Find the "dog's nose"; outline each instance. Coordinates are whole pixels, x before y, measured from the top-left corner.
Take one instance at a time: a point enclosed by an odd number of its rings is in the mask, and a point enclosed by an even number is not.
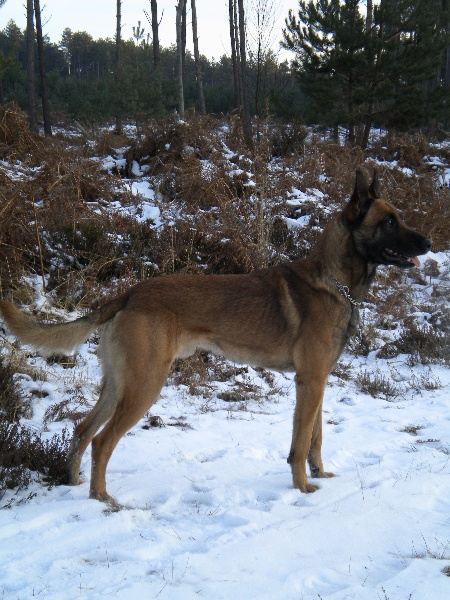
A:
[[[426,238],[423,239],[422,245],[423,251],[426,252],[430,251],[432,247],[432,243],[430,239]]]

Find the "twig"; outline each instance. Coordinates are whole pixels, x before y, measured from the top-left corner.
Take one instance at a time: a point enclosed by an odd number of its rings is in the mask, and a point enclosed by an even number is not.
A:
[[[35,217],[35,224],[36,234],[39,252],[39,257],[40,261],[41,271],[43,289],[44,295],[46,290],[44,270],[43,257],[41,244],[39,232],[36,205],[34,201],[34,195],[32,199],[34,213]]]

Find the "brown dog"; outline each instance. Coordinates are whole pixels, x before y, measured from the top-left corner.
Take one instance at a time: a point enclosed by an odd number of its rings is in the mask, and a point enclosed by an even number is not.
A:
[[[198,348],[222,354],[233,361],[275,370],[295,372],[297,402],[294,417],[292,442],[288,460],[291,466],[294,486],[305,492],[314,492],[318,487],[308,482],[305,465],[308,460],[312,477],[332,477],[324,469],[321,456],[322,432],[322,400],[327,378],[358,322],[358,306],[365,297],[378,265],[395,265],[403,269],[419,265],[417,255],[425,254],[432,247],[429,239],[405,225],[392,205],[380,199],[376,173],[369,187],[362,173],[358,170],[353,195],[343,210],[329,223],[308,258],[243,275],[189,276],[177,275],[157,277],[140,283],[87,315],[72,322],[61,324],[43,324],[34,322],[7,301],[0,302],[0,310],[10,330],[22,341],[49,352],[69,352],[85,341],[94,330],[103,325],[99,351],[104,373],[100,398],[86,418],[75,427],[69,460],[69,483],[78,484],[82,455],[92,439],[92,468],[90,497],[115,503],[106,490],[106,467],[115,446],[126,432],[137,423],[158,398],[174,359],[189,356]],[[105,428],[95,436],[105,422]]]

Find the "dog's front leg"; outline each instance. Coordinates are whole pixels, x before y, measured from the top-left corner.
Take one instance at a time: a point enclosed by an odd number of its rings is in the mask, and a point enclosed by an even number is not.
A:
[[[322,410],[323,400],[322,400],[318,409],[312,432],[311,444],[308,456],[308,462],[312,478],[327,478],[334,477],[333,473],[324,471],[321,455],[322,439]]]
[[[308,482],[306,471],[306,463],[308,459],[313,477],[329,477],[333,474],[324,472],[321,456],[322,430],[322,420],[321,411],[323,394],[328,376],[306,376],[299,371],[295,377],[296,387],[296,405],[294,414],[293,433],[291,448],[288,461],[291,466],[293,478],[293,485],[305,493],[315,492],[319,487]]]

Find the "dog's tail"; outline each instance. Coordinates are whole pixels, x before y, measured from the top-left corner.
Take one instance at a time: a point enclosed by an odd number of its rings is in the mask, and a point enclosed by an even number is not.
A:
[[[7,325],[9,330],[23,343],[32,346],[46,354],[58,353],[69,354],[86,341],[91,334],[99,327],[111,319],[125,306],[128,297],[127,293],[113,299],[90,313],[71,322],[50,324],[36,321],[29,317],[10,302],[4,300],[0,301],[0,313]]]

